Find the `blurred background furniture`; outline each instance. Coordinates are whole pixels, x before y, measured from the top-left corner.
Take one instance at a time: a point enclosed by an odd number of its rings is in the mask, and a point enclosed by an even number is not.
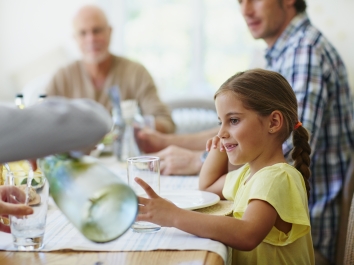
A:
[[[351,203],[351,207],[350,209],[348,222],[347,233],[345,249],[344,258],[344,263],[345,265],[354,264],[354,198],[353,198]]]
[[[218,126],[218,121],[214,102],[212,98],[208,99],[204,98],[177,98],[175,99],[166,100],[165,102],[169,107],[171,109],[172,117],[176,125],[176,133],[192,133],[201,131],[212,128]]]
[[[354,264],[354,233],[353,229],[354,221],[353,203],[352,201],[354,190],[354,154],[353,152],[351,159],[344,183],[341,199],[341,207],[339,224],[339,228],[337,240],[336,257],[336,265],[349,264]],[[351,259],[352,263],[343,263],[344,257],[345,251],[347,256],[350,254],[346,252],[351,252]],[[350,239],[349,232],[349,226],[351,226],[351,237]],[[348,249],[348,245],[351,245],[351,250]]]

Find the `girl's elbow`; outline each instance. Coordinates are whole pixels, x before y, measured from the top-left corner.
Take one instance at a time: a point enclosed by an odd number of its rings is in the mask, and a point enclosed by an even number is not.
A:
[[[203,181],[203,180],[199,174],[199,185],[198,183],[199,190],[204,191],[210,191],[210,189],[213,184],[214,183],[210,183],[206,181]]]
[[[208,188],[209,187],[203,184],[199,183],[199,190],[204,191],[209,191],[207,190]]]
[[[247,240],[247,242],[245,242],[244,249],[241,250],[245,251],[251,251],[255,249],[261,242],[260,242],[253,240]]]
[[[199,183],[199,190],[204,191],[205,191],[217,194],[220,197],[221,192],[214,187],[213,185],[208,186],[206,185],[200,185]],[[223,199],[223,198],[224,197],[220,198]]]
[[[236,244],[233,246],[232,247],[239,250],[244,251],[251,251],[255,249],[262,241],[261,239],[261,241],[252,237],[249,237],[245,238],[240,241],[238,239],[239,244]]]

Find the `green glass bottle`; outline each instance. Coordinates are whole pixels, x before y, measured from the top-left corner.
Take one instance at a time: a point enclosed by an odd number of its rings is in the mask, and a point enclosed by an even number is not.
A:
[[[38,164],[43,173],[50,185],[50,193],[59,208],[66,216],[71,223],[87,238],[92,241],[101,243],[111,241],[117,238],[126,232],[135,220],[138,210],[138,201],[134,191],[117,176],[104,166],[98,163],[98,160],[89,156],[83,156],[79,158],[73,158],[67,155],[57,155],[46,157],[38,160]]]

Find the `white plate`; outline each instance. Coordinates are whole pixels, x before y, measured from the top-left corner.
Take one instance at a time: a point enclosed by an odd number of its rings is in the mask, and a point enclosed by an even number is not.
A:
[[[213,193],[204,191],[194,190],[177,190],[175,191],[169,191],[161,192],[160,196],[170,201],[180,208],[190,210],[198,209],[210,206],[215,204],[220,201],[220,197]]]

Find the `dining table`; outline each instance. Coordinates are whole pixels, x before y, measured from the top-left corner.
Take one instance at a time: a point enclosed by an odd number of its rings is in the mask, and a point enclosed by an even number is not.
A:
[[[120,264],[175,265],[179,264],[188,265],[226,265],[231,263],[231,249],[220,242],[205,238],[198,237],[175,228],[162,227],[160,231],[153,233],[136,233],[130,229],[116,240],[106,243],[95,243],[88,240],[70,223],[57,207],[51,198],[49,204],[43,249],[36,251],[19,251],[13,247],[12,235],[0,232],[0,264],[8,265],[36,264],[57,265],[61,264],[76,265],[97,265]],[[189,192],[198,191],[198,176],[160,176],[160,192],[174,192],[179,191],[185,193],[187,197]],[[120,162],[113,156],[98,157],[98,162],[109,169],[124,181],[127,181],[127,172],[125,163]],[[220,215],[228,215],[225,211],[231,209],[230,205],[217,202],[210,206],[195,210],[208,213],[214,209],[222,209]]]

